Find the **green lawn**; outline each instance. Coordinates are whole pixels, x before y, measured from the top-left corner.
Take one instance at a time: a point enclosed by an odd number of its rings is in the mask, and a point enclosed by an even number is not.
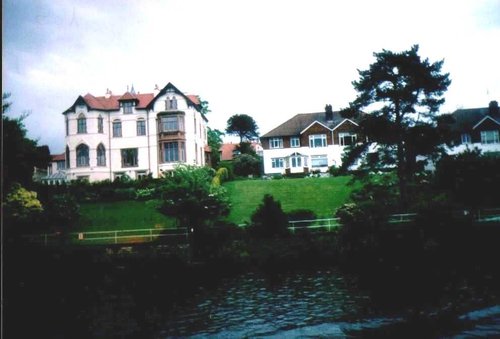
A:
[[[347,200],[354,186],[349,184],[351,177],[345,176],[343,177],[266,180],[241,180],[228,182],[224,184],[228,191],[232,206],[228,220],[237,224],[243,223],[250,220],[251,215],[262,201],[264,194],[268,193],[281,202],[283,210],[287,212],[298,209],[308,209],[314,211],[318,217],[332,217],[335,210]],[[155,201],[119,201],[115,202],[83,203],[80,206],[81,218],[79,224],[75,231],[97,231],[143,229],[171,227],[175,226],[175,220],[165,216],[157,211]]]
[[[118,230],[141,229],[146,229],[163,227],[170,227],[175,224],[175,220],[165,216],[157,211],[155,201],[119,201],[115,202],[81,203],[80,210],[82,216],[76,231],[97,231]]]
[[[250,220],[251,215],[262,201],[264,194],[270,194],[277,200],[281,202],[283,210],[287,212],[298,209],[308,209],[314,211],[318,217],[332,217],[334,211],[340,206],[345,203],[354,187],[349,184],[351,176],[343,176],[341,177],[292,179],[270,180],[244,180],[228,182],[224,184],[228,191],[232,205],[229,217],[229,221],[239,224]]]

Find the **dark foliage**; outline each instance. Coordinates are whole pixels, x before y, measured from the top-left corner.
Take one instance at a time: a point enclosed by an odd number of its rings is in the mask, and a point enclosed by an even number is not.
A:
[[[262,161],[259,157],[248,154],[241,154],[236,157],[233,161],[233,166],[234,174],[238,176],[242,176],[243,177],[251,175],[259,175],[261,171],[261,167]]]
[[[252,236],[259,238],[269,238],[277,236],[285,236],[289,233],[287,228],[288,224],[288,218],[282,209],[279,201],[274,200],[273,195],[266,194],[263,198],[263,202],[258,207],[251,217],[252,224],[251,225],[249,231]]]
[[[245,140],[250,140],[254,138],[258,137],[258,128],[256,123],[252,117],[248,115],[244,114],[235,114],[228,119],[227,123],[226,132],[229,134],[236,135],[240,137],[240,142],[243,142]]]

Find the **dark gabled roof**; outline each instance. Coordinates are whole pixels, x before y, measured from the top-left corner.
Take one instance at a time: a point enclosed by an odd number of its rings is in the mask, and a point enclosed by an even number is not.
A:
[[[337,110],[333,114],[333,118],[331,121],[327,121],[325,112],[307,113],[298,114],[293,117],[277,127],[273,129],[267,133],[261,136],[261,138],[277,137],[286,136],[296,136],[300,135],[302,131],[313,123],[318,122],[326,126],[331,129],[335,127],[340,123],[345,120]]]
[[[490,114],[490,107],[483,107],[481,108],[459,109],[452,113],[452,117],[454,118],[454,122],[452,125],[454,130],[461,131],[469,131],[473,129],[473,127],[486,117],[488,116],[492,119],[499,123],[500,123],[500,115],[494,113]]]

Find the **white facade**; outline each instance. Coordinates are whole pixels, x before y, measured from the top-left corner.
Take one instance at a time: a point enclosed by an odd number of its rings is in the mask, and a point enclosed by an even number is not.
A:
[[[201,166],[205,165],[205,147],[207,143],[207,120],[200,111],[200,107],[196,97],[185,95],[170,83],[157,94],[137,94],[128,92],[121,96],[108,95],[101,97],[95,97],[89,94],[78,98],[74,105],[64,113],[66,128],[66,159],[67,165],[66,174],[69,180],[86,179],[90,181],[111,180],[124,175],[134,179],[149,175],[159,177],[164,172],[172,170],[177,164],[182,163]]]
[[[263,154],[264,170],[264,174],[284,174],[287,169],[291,173],[300,173],[316,171],[327,172],[330,166],[341,166],[341,157],[344,151],[345,146],[333,145],[328,145],[325,147],[318,147],[314,148],[308,147],[281,148],[264,150]]]

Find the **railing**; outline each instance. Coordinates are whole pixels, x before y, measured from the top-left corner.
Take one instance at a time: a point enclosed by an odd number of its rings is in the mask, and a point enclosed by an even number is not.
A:
[[[74,244],[92,243],[93,244],[123,244],[138,243],[155,240],[159,238],[170,238],[177,243],[181,240],[187,242],[190,233],[188,229],[184,228],[153,228],[151,229],[117,230],[105,231],[75,232],[64,235],[59,233],[31,235],[27,235],[26,238],[31,241],[37,243],[42,243],[45,245],[59,243],[64,240]],[[339,229],[342,225],[339,218],[323,218],[321,219],[295,220],[288,223],[288,228],[291,233],[306,230],[313,230],[330,232]],[[500,208],[484,209],[477,212],[473,216],[472,220],[478,223],[482,223],[486,224],[491,223],[495,224],[500,223]],[[405,224],[415,221],[417,213],[405,213],[403,214],[394,214],[388,216],[388,224]],[[456,216],[466,216],[471,213],[465,210],[454,212]],[[241,224],[241,227],[249,225]]]
[[[56,233],[36,235],[32,235],[25,237],[29,240],[36,243],[42,243],[45,245],[66,241],[73,244],[91,243],[94,244],[111,244],[109,243],[119,244],[140,243],[155,240],[159,238],[175,238],[177,242],[179,242],[179,238],[187,242],[189,233],[186,228],[175,228],[170,229],[166,228],[155,228],[151,229],[116,230],[106,231],[75,232],[64,235],[60,233]]]
[[[312,229],[323,229],[326,231],[331,231],[336,229],[341,225],[338,218],[326,218],[322,219],[302,220],[289,221],[288,229],[294,234],[297,230]]]

